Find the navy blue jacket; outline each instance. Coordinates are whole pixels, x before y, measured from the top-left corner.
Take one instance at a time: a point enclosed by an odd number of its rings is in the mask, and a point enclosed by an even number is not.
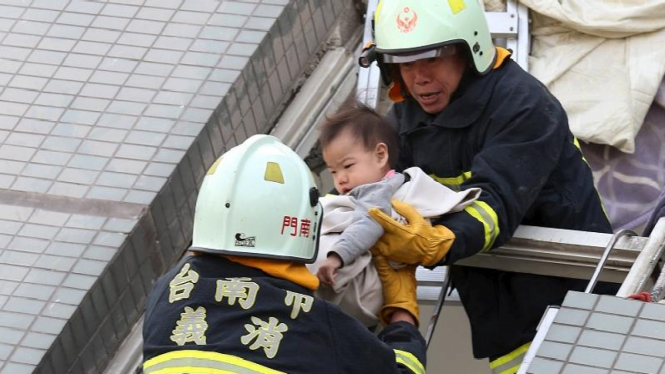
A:
[[[425,357],[425,343],[417,328],[405,322],[391,324],[382,331],[378,338],[357,321],[326,301],[313,298],[309,290],[286,280],[270,276],[260,270],[235,263],[219,256],[201,255],[185,258],[158,280],[149,296],[144,323],[144,372],[149,373],[167,365],[174,367],[211,367],[246,373],[382,373],[424,373]]]
[[[449,106],[437,115],[426,114],[412,97],[395,105],[388,117],[397,127],[400,137],[400,158],[396,169],[418,166],[442,183],[454,189],[481,188],[482,193],[478,201],[464,211],[448,215],[433,223],[446,225],[457,236],[444,262],[450,264],[479,252],[491,250],[507,242],[520,224],[608,233],[612,230],[594,186],[591,172],[568,126],[566,113],[556,98],[540,82],[507,58],[500,66],[484,76],[466,73]],[[454,266],[450,274],[471,322],[474,353],[475,357],[499,357],[532,340],[537,325],[548,304],[560,304],[568,289],[583,289],[581,282],[565,279]]]

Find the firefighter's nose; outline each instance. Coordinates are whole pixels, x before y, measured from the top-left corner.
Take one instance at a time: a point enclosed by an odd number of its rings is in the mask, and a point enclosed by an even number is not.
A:
[[[418,84],[425,84],[430,82],[431,78],[429,73],[430,72],[425,69],[418,67],[420,68],[416,68],[415,77],[415,82]]]

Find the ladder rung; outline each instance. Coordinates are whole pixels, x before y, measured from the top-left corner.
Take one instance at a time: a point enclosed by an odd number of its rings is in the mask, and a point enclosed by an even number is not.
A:
[[[486,12],[485,15],[488,22],[489,30],[493,38],[516,38],[518,31],[518,17],[516,12]]]

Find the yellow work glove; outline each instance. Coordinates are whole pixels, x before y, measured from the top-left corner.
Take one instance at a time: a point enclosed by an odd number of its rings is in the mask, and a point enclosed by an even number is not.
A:
[[[441,225],[432,226],[409,204],[396,200],[392,200],[392,207],[407,220],[408,224],[402,224],[396,221],[377,208],[370,208],[369,215],[385,229],[384,234],[372,249],[372,253],[382,255],[393,261],[408,264],[418,264],[426,266],[432,266],[438,264],[445,256],[453,243],[455,236],[449,229]]]
[[[374,256],[374,263],[382,283],[384,298],[384,306],[380,309],[378,317],[384,325],[388,325],[394,312],[399,309],[407,310],[414,318],[417,326],[419,326],[419,308],[417,302],[416,288],[415,265],[406,265],[398,269],[393,268],[385,257],[381,256]]]

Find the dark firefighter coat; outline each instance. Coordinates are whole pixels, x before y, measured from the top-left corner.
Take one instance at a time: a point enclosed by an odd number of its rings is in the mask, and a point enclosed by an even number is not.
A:
[[[199,372],[191,368],[211,368],[236,373],[378,373],[424,373],[425,356],[425,343],[417,328],[405,322],[391,324],[377,337],[358,322],[330,303],[314,298],[309,290],[286,280],[273,277],[256,268],[248,267],[211,254],[185,258],[158,280],[150,294],[147,304],[143,331],[144,343],[144,373],[177,372]]]
[[[568,126],[566,113],[556,98],[538,81],[508,58],[485,76],[466,73],[450,104],[436,116],[429,115],[410,97],[394,106],[387,118],[396,124],[400,137],[400,155],[397,170],[416,165],[437,180],[453,189],[482,188],[482,193],[478,201],[461,212],[448,215],[433,223],[445,225],[455,233],[456,239],[444,262],[449,264],[482,251],[488,251],[507,242],[520,224],[608,233],[612,231],[594,186],[591,172]],[[493,359],[506,354],[532,340],[537,325],[548,304],[560,305],[568,289],[583,289],[581,282],[558,278],[454,266],[450,275],[471,322],[474,356]]]

